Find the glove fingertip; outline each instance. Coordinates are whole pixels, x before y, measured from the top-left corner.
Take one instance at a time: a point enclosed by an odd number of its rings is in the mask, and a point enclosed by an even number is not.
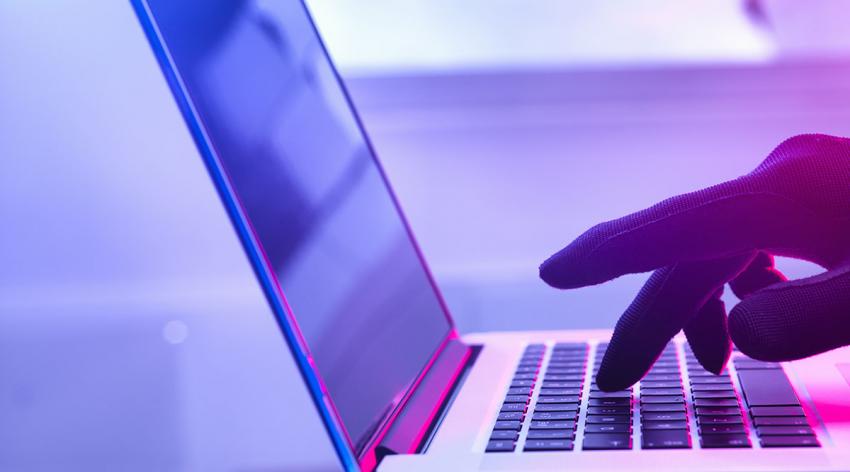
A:
[[[539,266],[539,276],[546,283],[554,288],[565,289],[577,288],[598,283],[605,280],[594,281],[592,271],[586,270],[585,265],[575,252],[569,246],[550,257]]]
[[[738,304],[731,311],[728,318],[728,327],[730,337],[736,347],[744,354],[754,359],[765,361],[772,361],[779,360],[775,352],[771,353],[772,349],[765,341],[764,337],[759,335],[759,331],[753,318],[749,312],[741,306],[743,304]]]
[[[562,279],[560,271],[558,269],[556,259],[558,255],[556,254],[543,262],[539,267],[539,277],[547,284],[555,288],[569,288],[560,280]]]
[[[632,381],[628,380],[624,376],[616,374],[614,370],[601,367],[595,378],[597,386],[602,392],[613,392],[623,390],[628,388],[639,380],[640,377]]]
[[[723,290],[719,290],[714,297],[706,302],[696,315],[686,326],[684,331],[695,356],[700,364],[708,371],[718,375],[723,371],[731,355],[731,342],[728,332],[725,305],[719,297]]]

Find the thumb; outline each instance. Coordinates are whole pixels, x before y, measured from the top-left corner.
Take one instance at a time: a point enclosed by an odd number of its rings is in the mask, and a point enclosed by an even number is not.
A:
[[[738,348],[752,358],[768,361],[785,361],[803,358],[850,344],[850,264],[812,277],[775,284],[754,292],[732,309],[728,320],[730,336]]]

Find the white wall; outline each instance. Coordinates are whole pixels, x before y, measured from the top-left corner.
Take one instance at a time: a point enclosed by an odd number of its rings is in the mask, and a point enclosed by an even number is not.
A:
[[[75,3],[3,2],[0,12],[0,138],[3,241],[0,257],[2,297],[25,296],[32,285],[59,289],[59,297],[97,296],[92,291],[78,290],[82,285],[110,286],[99,295],[112,297],[144,287],[168,291],[186,284],[195,285],[199,278],[212,280],[245,275],[245,264],[196,151],[128,3],[106,2],[81,8]]]

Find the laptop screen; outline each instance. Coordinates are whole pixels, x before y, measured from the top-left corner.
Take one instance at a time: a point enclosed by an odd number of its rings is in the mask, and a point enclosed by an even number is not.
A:
[[[293,313],[310,353],[353,445],[358,452],[385,416],[394,409],[452,328],[378,166],[305,9],[299,1],[151,0],[148,5],[204,128]]]

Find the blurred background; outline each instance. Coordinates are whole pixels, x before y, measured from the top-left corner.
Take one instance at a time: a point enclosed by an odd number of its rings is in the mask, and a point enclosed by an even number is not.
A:
[[[646,275],[627,276],[605,285],[572,292],[552,291],[537,280],[537,264],[592,224],[639,209],[667,196],[696,189],[749,172],[785,137],[810,131],[850,136],[850,4],[841,0],[689,0],[685,1],[443,0],[317,0],[308,2],[393,183],[461,331],[611,327]],[[323,470],[335,466],[333,453],[158,67],[129,4],[11,1],[0,3],[0,418],[0,470]],[[783,259],[779,264],[792,278],[815,273],[817,267]]]

